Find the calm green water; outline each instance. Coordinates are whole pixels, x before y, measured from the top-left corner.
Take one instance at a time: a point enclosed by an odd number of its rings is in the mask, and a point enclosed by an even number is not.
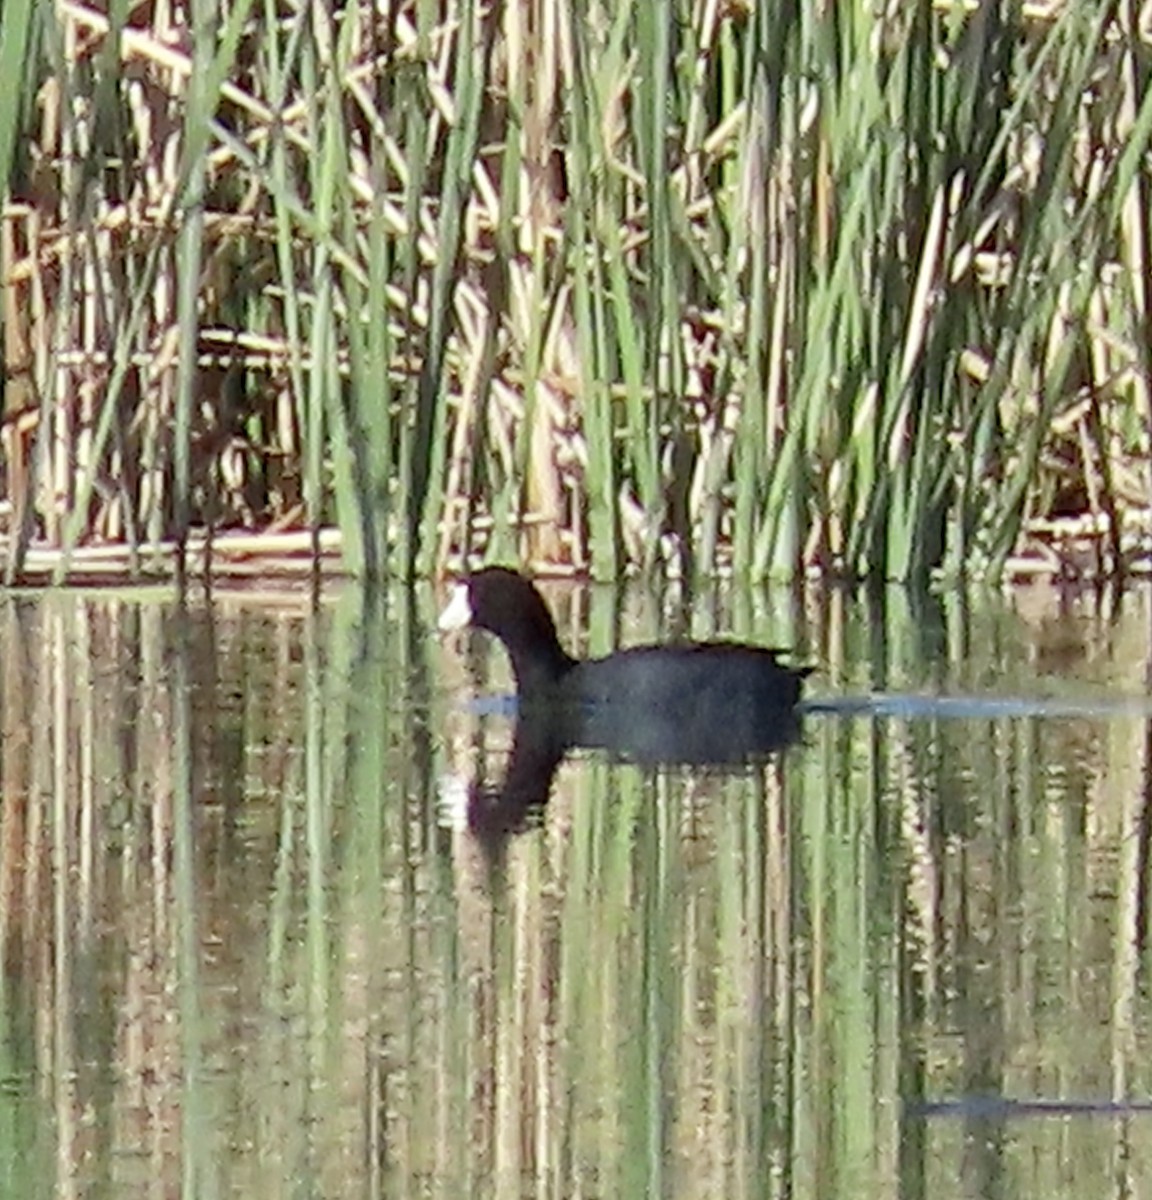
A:
[[[222,597],[211,610],[70,595],[0,600],[0,1196],[765,1197],[1095,1196],[1131,1193],[1152,1167],[1152,1072],[1146,944],[1151,727],[1111,701],[1148,692],[1152,621],[1146,592],[1103,603],[1036,592],[937,602],[778,594],[704,600],[675,615],[644,597],[552,590],[565,636],[588,652],[684,629],[800,646],[823,668],[811,691],[829,696],[877,690],[1083,700],[1083,717],[807,717],[801,744],[744,776],[644,771],[577,754],[560,767],[541,826],[501,843],[451,824],[440,800],[454,780],[499,779],[510,723],[463,707],[478,678],[498,692],[508,678],[499,655],[433,638],[434,597],[373,617],[350,592],[321,611]]]

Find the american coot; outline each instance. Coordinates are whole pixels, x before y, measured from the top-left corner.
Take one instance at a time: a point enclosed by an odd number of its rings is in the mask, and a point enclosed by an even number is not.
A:
[[[782,664],[777,650],[736,643],[678,643],[629,648],[599,659],[576,660],[561,647],[551,614],[534,585],[512,569],[491,566],[459,582],[438,623],[441,632],[471,626],[492,632],[507,649],[516,680],[521,718],[544,723],[566,744],[603,748],[638,762],[736,763],[763,756],[792,741],[798,732],[794,710],[808,669]]]

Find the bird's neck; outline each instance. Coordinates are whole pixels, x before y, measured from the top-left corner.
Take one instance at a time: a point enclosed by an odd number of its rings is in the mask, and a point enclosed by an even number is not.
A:
[[[543,697],[553,690],[576,663],[559,645],[543,652],[537,644],[531,648],[513,641],[506,644],[519,695],[524,698]]]

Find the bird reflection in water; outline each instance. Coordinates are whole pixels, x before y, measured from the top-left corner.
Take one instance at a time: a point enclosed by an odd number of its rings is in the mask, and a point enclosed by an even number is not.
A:
[[[613,723],[608,713],[528,709],[514,719],[511,746],[500,769],[490,773],[482,760],[470,779],[454,773],[443,777],[440,784],[441,809],[445,822],[484,838],[504,838],[541,825],[560,764],[571,751],[600,751],[610,760],[654,770],[684,768],[711,775],[749,773],[798,740],[802,729],[795,710],[783,709],[763,725],[744,724],[693,729],[685,733],[655,718],[643,723]]]

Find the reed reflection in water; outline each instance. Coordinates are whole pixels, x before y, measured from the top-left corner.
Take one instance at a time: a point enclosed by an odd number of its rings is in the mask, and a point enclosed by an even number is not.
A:
[[[0,932],[5,970],[0,1007],[0,1195],[190,1195],[933,1196],[942,1189],[1066,1196],[1124,1191],[1152,1168],[1152,1119],[1136,1104],[1152,1096],[1147,1010],[1148,734],[1141,720],[808,720],[801,744],[743,772],[646,771],[578,752],[561,759],[535,828],[506,839],[444,824],[438,785],[451,772],[480,788],[502,785],[512,724],[459,711],[460,662],[430,637],[434,604],[371,613],[351,593],[318,612],[227,597],[201,608],[66,595],[0,601]],[[910,610],[898,595],[877,607],[839,597],[803,610],[750,605],[737,631],[805,642],[825,665],[825,691],[879,688],[1145,690],[1148,598],[1137,594],[1115,610],[1027,611],[1022,601]],[[603,650],[615,636],[610,603],[594,601],[588,635]],[[632,613],[630,641],[660,632]]]

